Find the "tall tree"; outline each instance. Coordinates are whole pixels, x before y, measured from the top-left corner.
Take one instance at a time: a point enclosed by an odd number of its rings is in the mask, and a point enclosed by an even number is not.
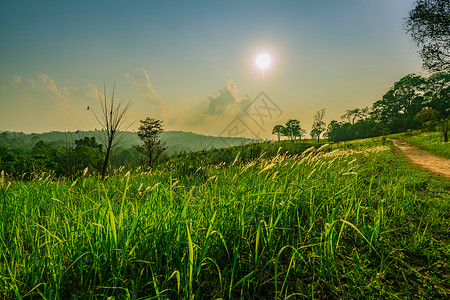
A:
[[[272,134],[277,135],[278,139],[278,141],[280,141],[280,137],[286,132],[286,128],[282,125],[275,125],[272,131]]]
[[[316,135],[318,140],[319,141],[321,133],[325,131],[326,129],[326,124],[323,120],[323,119],[325,115],[325,109],[323,109],[321,110],[316,112],[316,113],[314,116],[312,127],[312,131],[314,131],[314,135]]]
[[[289,136],[290,140],[294,140],[298,137],[302,138],[301,137],[301,132],[300,121],[299,121],[295,119],[291,119],[287,121],[285,125],[285,135],[288,136]]]
[[[112,148],[117,137],[119,135],[126,120],[126,114],[131,106],[131,100],[125,104],[123,100],[118,103],[119,104],[115,103],[115,83],[112,90],[111,97],[108,101],[106,94],[106,87],[104,84],[104,98],[99,94],[99,98],[102,110],[102,114],[98,117],[93,111],[95,117],[101,126],[103,131],[105,134],[105,138],[104,142],[106,146],[106,152],[104,160],[101,174],[101,178],[104,179],[106,174]]]
[[[353,125],[355,124],[355,121],[362,119],[364,119],[368,117],[369,109],[368,107],[360,109],[358,108],[350,110],[346,110],[346,113],[342,116],[341,117],[342,120],[346,120]]]
[[[419,125],[417,121],[414,120],[414,116],[424,107],[423,91],[426,83],[426,79],[420,75],[408,74],[394,84],[384,96],[373,104],[372,115],[377,121],[387,125],[392,133],[402,132],[408,129],[417,129]]]
[[[414,8],[410,11],[405,23],[405,28],[419,48],[419,52],[422,59],[424,68],[431,71],[437,71],[445,69],[450,63],[450,2],[447,0],[417,0],[414,4]]]
[[[141,120],[141,125],[137,134],[143,143],[143,145],[136,146],[136,149],[142,153],[146,158],[148,166],[151,167],[157,162],[160,156],[167,148],[166,144],[160,140],[160,133],[163,132],[163,128],[162,121],[148,117],[144,120]]]
[[[444,119],[439,122],[438,127],[439,131],[442,133],[444,140],[445,143],[449,142],[448,141],[448,134],[450,130],[450,118],[446,119]]]

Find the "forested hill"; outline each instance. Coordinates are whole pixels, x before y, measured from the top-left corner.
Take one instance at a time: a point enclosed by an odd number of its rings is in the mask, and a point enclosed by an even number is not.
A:
[[[95,137],[100,144],[104,136],[103,131],[89,131],[63,132],[55,131],[44,133],[34,133],[28,134],[21,132],[11,132],[5,131],[0,133],[0,144],[12,149],[25,150],[29,150],[33,148],[35,144],[41,140],[54,146],[69,147],[73,147],[74,141],[86,137]],[[205,150],[213,148],[221,148],[225,147],[245,144],[254,142],[255,140],[244,138],[216,137],[197,134],[191,132],[173,131],[166,131],[161,134],[161,139],[167,143],[168,147],[166,154],[169,155],[180,153],[182,151],[188,152]],[[128,148],[141,143],[136,133],[127,131],[122,133],[117,140],[119,148]]]

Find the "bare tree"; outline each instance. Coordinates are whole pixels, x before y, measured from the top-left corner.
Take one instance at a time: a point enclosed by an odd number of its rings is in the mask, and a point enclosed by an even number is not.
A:
[[[316,113],[314,116],[314,120],[312,126],[312,135],[317,136],[317,139],[319,143],[320,134],[326,130],[326,125],[324,121],[323,120],[325,113],[325,109],[323,109],[321,110],[316,112]]]
[[[102,129],[105,134],[105,138],[104,142],[106,147],[106,152],[101,174],[101,178],[104,179],[106,174],[112,148],[114,147],[114,141],[118,136],[120,132],[121,128],[126,120],[126,114],[132,104],[131,101],[126,103],[122,100],[117,104],[115,104],[115,83],[113,87],[110,100],[107,99],[106,92],[106,87],[104,84],[104,98],[99,94],[100,105],[102,109],[102,114],[98,117],[93,110],[94,116],[102,127]]]

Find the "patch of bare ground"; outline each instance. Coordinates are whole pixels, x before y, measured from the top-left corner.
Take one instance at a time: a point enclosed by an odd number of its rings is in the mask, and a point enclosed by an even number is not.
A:
[[[419,149],[408,144],[403,140],[391,140],[396,147],[414,163],[426,169],[450,179],[450,159],[435,156],[425,151]]]

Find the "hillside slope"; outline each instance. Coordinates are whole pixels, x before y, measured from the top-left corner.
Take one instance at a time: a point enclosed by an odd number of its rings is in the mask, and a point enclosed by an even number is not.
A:
[[[166,153],[169,155],[176,154],[182,151],[187,152],[192,152],[210,149],[246,144],[254,142],[256,140],[243,138],[217,137],[198,134],[190,132],[174,131],[166,131],[161,134],[161,138],[167,143],[168,148]],[[28,134],[21,132],[5,132],[0,133],[0,145],[4,145],[11,149],[28,150],[32,148],[36,142],[41,140],[45,142],[53,144],[54,146],[71,147],[75,140],[87,137],[95,137],[100,142],[103,137],[103,132],[99,131],[87,131],[65,132],[55,131],[44,133],[34,133]],[[129,148],[135,145],[140,144],[140,140],[135,132],[126,131],[121,134],[117,146],[123,148]]]

